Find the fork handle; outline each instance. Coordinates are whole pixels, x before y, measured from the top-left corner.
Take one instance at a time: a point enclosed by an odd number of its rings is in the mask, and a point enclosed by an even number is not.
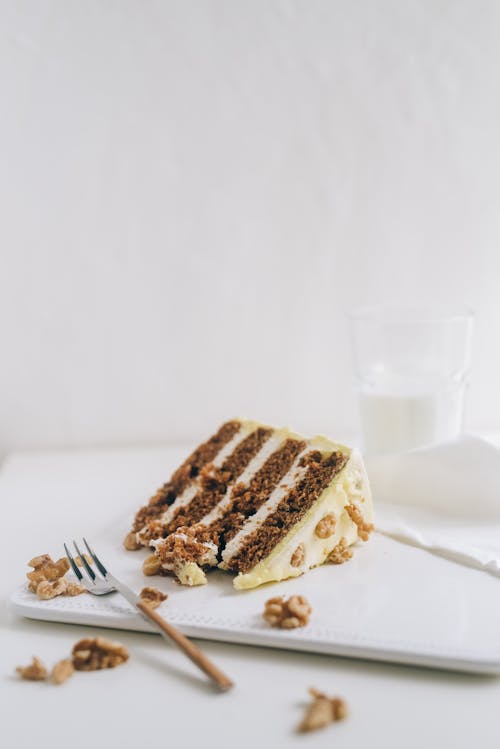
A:
[[[176,643],[181,650],[206,674],[216,683],[221,690],[226,691],[233,686],[233,682],[219,669],[212,662],[198,647],[181,633],[181,632],[168,622],[145,602],[140,601],[135,604],[139,610],[158,627],[160,628],[163,633]]]

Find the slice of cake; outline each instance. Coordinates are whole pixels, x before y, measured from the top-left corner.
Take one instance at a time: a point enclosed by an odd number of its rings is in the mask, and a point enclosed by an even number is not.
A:
[[[341,563],[351,557],[350,546],[360,539],[366,541],[372,528],[372,504],[369,484],[360,454],[356,451],[321,436],[308,439],[287,429],[278,429],[248,420],[233,420],[222,425],[215,435],[196,449],[174,473],[171,478],[136,515],[133,528],[124,541],[129,550],[151,545],[155,554],[146,560],[143,567],[146,574],[173,574],[183,584],[194,585],[206,583],[205,569],[216,567],[235,573],[234,586],[238,589],[253,588],[264,583],[294,577],[325,562]]]

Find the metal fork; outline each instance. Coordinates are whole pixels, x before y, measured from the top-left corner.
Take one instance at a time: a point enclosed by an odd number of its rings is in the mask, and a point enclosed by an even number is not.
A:
[[[110,573],[84,538],[83,542],[96,568],[94,569],[80,549],[77,543],[73,540],[73,545],[82,565],[82,569],[79,568],[66,543],[64,545],[65,552],[74,573],[77,578],[85,587],[89,593],[99,596],[118,592],[139,611],[141,615],[153,623],[165,639],[173,640],[184,653],[206,674],[214,681],[221,690],[225,691],[233,687],[233,682],[209,660],[205,654],[178,630],[161,616],[128,587]],[[87,577],[82,574],[83,568]]]

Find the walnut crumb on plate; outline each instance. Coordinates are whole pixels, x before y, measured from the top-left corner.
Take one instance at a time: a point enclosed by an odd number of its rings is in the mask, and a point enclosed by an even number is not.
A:
[[[19,666],[15,669],[22,679],[33,681],[44,681],[47,677],[47,670],[44,664],[35,656],[33,656],[32,663],[25,667]]]
[[[140,597],[143,602],[147,603],[150,607],[155,609],[161,605],[168,597],[168,595],[154,587],[149,586],[143,588],[140,593]]]
[[[81,671],[90,671],[116,667],[127,661],[130,656],[125,646],[120,643],[109,640],[106,638],[98,637],[96,638],[85,638],[77,642],[74,646],[72,652],[72,658],[75,669]]]
[[[344,719],[347,715],[347,708],[344,700],[338,697],[331,698],[312,687],[309,691],[313,699],[307,707],[305,716],[297,728],[297,732],[308,732],[325,727],[331,723]]]
[[[265,604],[265,608],[263,614],[263,618],[272,626],[285,629],[290,629],[304,626],[308,624],[312,608],[305,597],[298,595],[293,595],[286,600],[283,596],[270,598]]]
[[[53,683],[59,685],[63,683],[69,679],[74,673],[75,669],[71,660],[69,659],[64,659],[55,664],[52,670],[51,677]]]

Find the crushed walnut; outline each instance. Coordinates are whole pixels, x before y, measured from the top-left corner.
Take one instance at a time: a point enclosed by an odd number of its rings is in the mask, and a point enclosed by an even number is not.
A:
[[[157,608],[164,601],[168,598],[167,594],[166,594],[154,587],[144,587],[140,593],[140,597],[142,601],[146,603],[152,608]]]
[[[59,685],[67,681],[74,673],[75,669],[71,660],[69,659],[64,659],[55,664],[52,670],[51,677],[53,683]]]
[[[47,670],[44,664],[35,656],[33,656],[32,663],[25,667],[19,666],[15,669],[22,679],[34,681],[44,681],[47,677]]]
[[[67,581],[63,578],[52,581],[45,580],[38,583],[36,589],[36,593],[39,599],[44,600],[48,600],[65,593],[67,588]]]
[[[32,592],[36,592],[40,582],[51,582],[56,581],[63,577],[69,569],[69,561],[64,557],[54,562],[48,554],[44,554],[33,558],[27,564],[34,569],[26,574],[29,581],[28,586]]]
[[[283,597],[275,597],[266,601],[263,614],[263,618],[272,626],[286,629],[290,629],[304,626],[308,624],[312,609],[309,603],[305,597],[298,595],[294,595],[287,599]]]
[[[334,515],[331,513],[324,516],[317,524],[315,528],[315,534],[318,538],[325,539],[329,537],[334,533],[336,524],[336,520]]]
[[[346,505],[345,509],[352,521],[357,525],[358,535],[363,541],[367,541],[370,533],[373,529],[373,524],[367,523],[364,518],[359,508],[354,505],[350,504],[351,505]]]
[[[347,561],[352,558],[353,552],[348,546],[347,542],[345,538],[341,538],[339,542],[329,554],[326,560],[328,563],[337,564],[341,564]]]
[[[289,564],[293,567],[300,567],[304,563],[305,557],[305,545],[302,543],[297,546],[297,547],[293,553]]]
[[[92,565],[93,561],[91,557],[87,554],[85,553],[82,555],[85,561],[90,565]],[[77,555],[74,559],[74,560],[79,567],[83,566],[83,561],[81,557]]]
[[[32,571],[27,573],[28,583],[29,590],[34,593],[42,600],[48,600],[60,595],[66,595],[73,596],[81,594],[86,590],[83,586],[76,582],[68,581],[65,576],[69,569],[69,562],[65,557],[61,558],[54,562],[48,553],[32,558],[28,563],[28,566],[33,567]]]
[[[79,595],[86,592],[86,588],[82,585],[80,583],[71,581],[67,581],[66,589],[65,594],[69,596],[74,596]]]
[[[76,643],[72,651],[73,664],[76,670],[83,671],[90,671],[116,667],[127,661],[129,657],[127,649],[120,643],[111,641],[105,638],[98,637],[96,638],[85,638]]]
[[[338,697],[331,698],[315,689],[311,688],[309,692],[313,698],[312,702],[308,705],[305,716],[297,728],[297,732],[307,732],[319,729],[325,727],[331,723],[344,719],[347,715],[347,708],[344,700]]]

